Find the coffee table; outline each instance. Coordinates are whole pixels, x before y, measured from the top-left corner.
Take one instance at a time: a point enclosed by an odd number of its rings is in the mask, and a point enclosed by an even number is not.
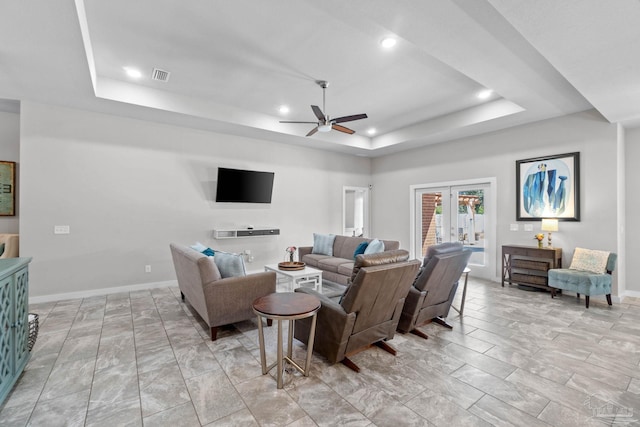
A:
[[[259,339],[262,374],[267,374],[273,367],[277,365],[277,389],[283,389],[283,366],[286,361],[305,376],[308,377],[315,335],[316,319],[317,312],[320,308],[321,304],[319,299],[312,295],[301,293],[290,292],[288,293],[273,293],[256,299],[253,303],[253,310],[258,318]],[[294,329],[294,321],[302,318],[312,317],[304,369],[292,359],[292,345]],[[277,360],[267,367],[266,361],[263,322],[263,317],[277,321]],[[288,343],[287,355],[283,356],[282,320],[289,320]]]
[[[304,284],[310,283],[313,284],[314,288],[317,292],[322,293],[322,271],[311,267],[306,267],[300,270],[283,270],[279,269],[278,264],[269,264],[264,267],[266,271],[273,271],[277,273],[279,279],[290,283],[289,291],[293,291],[296,288]]]

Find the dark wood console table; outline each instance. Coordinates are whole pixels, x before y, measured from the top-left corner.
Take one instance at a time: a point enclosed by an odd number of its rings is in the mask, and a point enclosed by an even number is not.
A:
[[[502,287],[507,281],[510,285],[516,284],[529,286],[548,290],[548,278],[547,273],[549,269],[556,268],[562,268],[562,249],[554,247],[545,247],[541,248],[533,246],[507,245],[502,245]]]

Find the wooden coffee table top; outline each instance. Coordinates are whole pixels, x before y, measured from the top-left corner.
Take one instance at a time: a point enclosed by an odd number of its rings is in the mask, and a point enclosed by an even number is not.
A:
[[[266,315],[285,316],[293,316],[311,312],[317,310],[320,306],[320,300],[312,295],[301,293],[289,292],[291,293],[273,293],[256,299],[253,303],[253,308],[257,311]]]

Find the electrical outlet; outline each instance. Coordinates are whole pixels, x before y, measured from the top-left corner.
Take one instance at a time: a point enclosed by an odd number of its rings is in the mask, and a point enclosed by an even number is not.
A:
[[[533,224],[524,224],[524,231],[530,232],[533,231]]]
[[[150,273],[151,271],[151,265],[145,265],[145,271],[146,273]]]
[[[54,228],[54,234],[70,234],[70,226],[68,225],[55,225]]]
[[[515,223],[511,223],[513,224],[510,224],[510,231],[518,231],[519,229],[519,224]]]
[[[249,249],[245,250],[244,249],[244,254],[249,256],[250,254],[251,256],[251,250],[247,250]]]

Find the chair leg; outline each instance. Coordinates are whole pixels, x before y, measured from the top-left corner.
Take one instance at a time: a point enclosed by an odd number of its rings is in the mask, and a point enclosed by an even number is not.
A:
[[[268,327],[272,326],[273,322],[273,319],[267,319],[267,326],[270,326]]]
[[[579,299],[580,298],[580,294],[578,293],[576,293],[577,298]]]
[[[556,295],[555,288],[550,288],[551,298],[553,299]]]
[[[432,319],[435,323],[439,324],[449,329],[453,329],[453,326],[448,324],[443,318],[439,317],[436,317]]]
[[[341,360],[341,363],[357,373],[359,373],[360,372],[360,368],[352,361],[349,358],[345,357],[345,358]]]
[[[382,349],[395,356],[397,353],[396,349],[395,349],[384,341],[379,341],[375,343],[375,344]]]
[[[585,295],[586,308],[588,309],[589,307],[589,301],[590,297],[589,295]]]
[[[185,300],[185,296],[183,292],[181,292],[181,298],[183,302]]]
[[[211,327],[211,341],[216,341],[217,337],[218,328],[216,327]]]
[[[409,332],[416,335],[422,338],[427,339],[428,339],[428,335],[425,333],[421,331],[416,328],[415,328]]]
[[[607,294],[606,297],[608,305],[610,306],[612,305],[611,294]]]

